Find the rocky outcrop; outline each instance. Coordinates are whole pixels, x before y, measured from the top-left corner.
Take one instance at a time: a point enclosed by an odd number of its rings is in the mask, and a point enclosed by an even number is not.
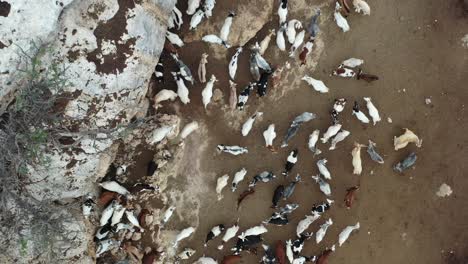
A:
[[[36,208],[33,201],[26,199],[12,199],[7,201],[9,211],[14,213],[15,219],[10,219],[3,213],[0,219],[3,226],[0,229],[0,244],[3,250],[0,254],[0,263],[56,263],[60,260],[64,263],[94,263],[92,255],[88,253],[88,247],[92,241],[92,236],[90,236],[82,217],[80,209],[78,205],[65,205],[51,204],[46,207]]]
[[[82,216],[71,212],[79,212],[80,208],[70,206],[71,199],[96,192],[96,182],[105,175],[117,152],[119,144],[116,140],[129,133],[128,125],[132,119],[145,117],[149,106],[146,96],[149,80],[163,48],[167,21],[176,0],[82,0],[78,1],[68,0],[53,1],[43,0],[28,1],[24,0],[0,1],[0,75],[0,114],[14,98],[15,89],[21,85],[22,76],[17,70],[22,55],[21,50],[30,57],[35,45],[47,44],[50,52],[44,56],[41,67],[47,68],[51,65],[66,68],[65,76],[68,81],[62,92],[67,98],[61,105],[69,131],[63,135],[71,147],[64,149],[50,149],[47,153],[48,164],[43,167],[29,168],[29,177],[25,189],[34,199],[44,204],[50,203],[52,215],[61,226],[75,235],[69,239],[59,239],[60,259],[68,263],[87,263],[92,261],[87,251],[88,246]],[[0,258],[10,263],[21,256],[21,261],[30,263],[47,261],[38,251],[38,242],[31,234],[33,225],[23,204],[12,204],[9,210],[20,210],[24,218],[24,223],[20,225],[20,232],[17,236],[1,241],[4,249]],[[170,125],[175,127],[173,133],[178,134],[178,123],[169,117]],[[30,240],[18,255],[18,245],[22,245],[25,238]],[[59,206],[50,202],[62,203],[66,200],[67,206]]]
[[[28,51],[36,44],[54,39],[57,32],[60,14],[73,0],[52,1],[42,0],[32,1],[22,0],[6,1],[0,1],[0,58],[0,87],[0,112],[1,114],[13,98],[15,90],[20,83],[20,78],[17,68],[20,61],[21,50]],[[48,15],[41,15],[46,11]]]
[[[106,169],[113,159],[116,149],[114,139],[135,116],[145,116],[147,108],[146,94],[149,80],[163,47],[166,21],[172,8],[166,1],[160,7],[152,1],[129,1],[107,0],[105,1],[76,1],[69,4],[62,14],[58,26],[57,38],[52,45],[52,58],[59,61],[67,69],[66,76],[70,83],[64,92],[72,96],[64,109],[66,118],[73,130],[70,135],[73,140],[80,140],[79,144],[71,153],[55,152],[50,153],[50,158],[57,166],[42,173],[38,170],[30,176],[34,182],[40,181],[44,184],[28,187],[37,199],[58,199],[62,197],[76,197],[84,195],[91,191],[95,181],[105,175]],[[53,193],[47,190],[47,186],[55,186]],[[97,131],[88,136],[84,131]],[[73,177],[73,181],[66,177],[61,175]],[[72,182],[76,184],[64,184]]]

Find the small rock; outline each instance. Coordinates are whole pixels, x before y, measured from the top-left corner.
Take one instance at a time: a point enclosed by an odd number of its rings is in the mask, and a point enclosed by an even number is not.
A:
[[[145,222],[147,226],[152,226],[154,221],[154,217],[153,214],[149,214],[145,216]]]
[[[426,98],[425,101],[426,105],[428,105],[432,103],[432,102],[430,98]]]
[[[402,233],[401,236],[402,240],[406,240],[407,234],[408,233]]]
[[[126,231],[124,238],[127,240],[131,239],[133,235],[133,232],[128,231],[127,233]]]
[[[104,133],[98,133],[97,135],[96,133],[96,138],[99,139],[104,139],[108,138],[108,135]]]
[[[218,102],[222,100],[223,98],[223,94],[221,90],[219,89],[215,89],[213,93],[213,100],[216,102]]]
[[[467,34],[461,39],[462,45],[463,47],[468,48],[468,34]]]
[[[450,196],[453,192],[450,186],[445,183],[443,183],[439,188],[439,189],[436,193],[437,196],[442,197],[446,197]]]
[[[389,117],[388,116],[387,121],[388,123],[392,123],[393,122],[391,118]]]
[[[137,241],[141,240],[142,235],[141,234],[140,232],[136,232],[132,235],[131,240],[133,241]]]

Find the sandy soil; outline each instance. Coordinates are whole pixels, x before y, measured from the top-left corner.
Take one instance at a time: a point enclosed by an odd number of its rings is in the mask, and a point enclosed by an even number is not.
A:
[[[241,230],[258,224],[270,216],[273,211],[270,207],[273,190],[280,184],[285,184],[293,178],[285,179],[280,174],[289,151],[295,147],[299,148],[299,160],[291,174],[301,173],[303,180],[290,200],[301,205],[291,216],[291,223],[284,227],[268,226],[269,231],[264,237],[266,243],[293,238],[297,224],[311,208],[313,204],[323,201],[325,197],[309,176],[317,174],[316,159],[306,147],[309,134],[315,129],[325,130],[331,124],[328,112],[335,98],[346,97],[349,102],[341,116],[342,126],[352,134],[333,151],[326,151],[318,157],[329,159],[328,166],[334,176],[331,182],[333,199],[338,203],[308,230],[315,232],[329,216],[334,222],[322,243],[317,246],[312,239],[305,243],[304,255],[318,255],[326,247],[336,243],[339,232],[346,226],[360,222],[361,230],[353,234],[348,241],[331,256],[330,263],[425,263],[468,263],[467,198],[463,193],[468,186],[468,181],[463,173],[467,171],[467,116],[465,104],[468,99],[468,50],[463,48],[460,40],[468,30],[466,15],[457,1],[368,1],[372,8],[372,16],[366,17],[355,14],[349,18],[351,31],[343,34],[332,20],[330,7],[322,9],[321,36],[325,46],[314,73],[309,65],[305,70],[311,75],[323,80],[331,89],[329,94],[319,94],[303,83],[293,81],[301,77],[294,66],[291,76],[276,89],[287,89],[294,83],[294,88],[282,97],[250,98],[245,114],[227,114],[219,105],[211,104],[206,112],[201,105],[202,84],[198,83],[190,90],[192,103],[186,106],[166,106],[161,111],[181,113],[187,121],[196,120],[204,124],[205,128],[188,140],[186,148],[196,150],[201,143],[207,146],[194,157],[174,182],[172,188],[187,192],[187,204],[191,198],[199,201],[198,225],[195,235],[180,245],[196,248],[197,253],[193,260],[204,254],[221,260],[235,240],[222,253],[216,249],[220,238],[204,249],[202,243],[212,226],[222,223],[230,227],[240,217]],[[276,155],[265,149],[262,134],[270,123],[275,123],[278,136],[275,142],[278,146],[292,119],[306,110],[318,114],[319,118],[302,126],[297,136]],[[364,70],[379,76],[380,80],[370,84],[352,79],[344,79],[328,76],[332,69],[349,56],[365,59]],[[366,143],[369,138],[377,143],[379,152],[384,155],[385,165],[380,165],[371,161],[363,149],[363,172],[361,176],[352,175],[351,154],[354,141]],[[381,113],[383,121],[375,126],[361,124],[351,114],[352,102],[357,99],[365,110],[362,96],[370,96]],[[243,166],[248,170],[246,179],[234,194],[225,188],[223,200],[217,202],[215,192],[216,178],[226,173],[232,175]],[[227,64],[235,48],[230,48],[223,60],[210,56],[207,70],[208,76],[213,72],[220,80],[215,86],[223,91],[227,103],[229,92]],[[257,186],[255,195],[245,200],[240,210],[236,210],[237,196],[247,188],[247,183],[256,173],[269,169],[279,175],[275,181]],[[211,47],[201,42],[192,42],[179,53],[195,75],[202,51],[210,54]],[[420,150],[413,145],[398,151],[393,151],[393,136],[400,134],[406,126],[425,140]],[[248,137],[242,137],[232,118],[243,120],[256,111],[264,112],[264,118],[256,123]],[[416,166],[401,175],[394,173],[391,166],[414,150],[418,155]],[[215,146],[220,144],[248,146],[249,153],[238,157],[216,153]],[[238,91],[243,88],[250,78],[247,51],[239,61],[238,77]],[[342,204],[346,189],[360,183],[356,204],[350,211]],[[283,64],[288,54],[279,54],[273,39],[265,57],[273,64]],[[235,5],[234,1],[218,1],[213,15],[223,15]],[[444,181],[453,188],[454,194],[447,198],[438,198],[435,193]],[[167,227],[178,229],[197,223],[188,221],[180,214]],[[263,251],[257,257],[244,253],[242,263],[257,263]],[[302,10],[290,10],[290,18],[309,19],[309,14],[303,17],[295,14],[307,14]],[[163,88],[176,89],[171,80]],[[271,15],[273,21],[266,25],[276,26],[276,16]],[[424,104],[427,97],[433,101],[431,105]],[[320,143],[319,148],[325,151],[328,147]],[[258,34],[262,39],[265,29]],[[386,122],[389,116],[393,123]]]

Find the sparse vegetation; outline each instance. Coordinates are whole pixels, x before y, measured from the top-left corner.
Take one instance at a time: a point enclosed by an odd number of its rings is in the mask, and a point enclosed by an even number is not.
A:
[[[15,98],[4,113],[0,113],[0,207],[2,226],[11,229],[3,238],[7,241],[19,233],[23,227],[28,226],[32,233],[21,236],[18,242],[18,250],[21,255],[26,255],[29,249],[31,249],[29,241],[42,241],[41,245],[34,244],[34,252],[40,254],[52,254],[51,245],[58,240],[66,238],[68,234],[64,233],[56,211],[47,204],[37,201],[28,195],[23,188],[26,181],[26,174],[30,168],[39,166],[46,169],[50,162],[46,154],[48,147],[55,143],[61,128],[61,120],[60,113],[54,112],[54,106],[60,95],[62,88],[67,84],[63,74],[66,69],[61,69],[56,65],[42,65],[42,59],[47,53],[47,47],[40,45],[32,53],[20,49],[21,57],[19,72],[23,74],[21,84],[15,94]],[[47,255],[47,259],[55,259],[52,255]],[[40,249],[45,251],[39,253]]]
[[[35,46],[35,50],[26,52],[20,48],[21,59],[19,63],[22,82],[15,94],[15,99],[0,116],[0,225],[8,230],[0,229],[0,243],[14,243],[20,256],[26,256],[33,255],[54,263],[61,258],[64,244],[70,246],[70,239],[77,236],[76,231],[66,232],[65,222],[73,219],[63,219],[71,216],[63,207],[57,206],[50,202],[39,201],[27,193],[25,185],[34,184],[28,176],[35,171],[46,169],[52,164],[47,152],[70,150],[78,144],[82,138],[94,138],[103,133],[115,140],[126,137],[136,128],[144,127],[153,117],[148,117],[133,120],[127,125],[118,124],[115,128],[110,129],[98,128],[85,131],[71,131],[67,129],[67,121],[63,116],[60,104],[71,99],[64,96],[63,89],[68,83],[64,76],[65,69],[55,64],[43,64],[44,58],[50,54],[47,46]],[[62,144],[65,138],[69,140],[66,144]]]
[[[29,241],[24,238],[21,238],[20,241],[20,245],[21,247],[20,252],[21,256],[25,256],[27,252],[28,242]]]
[[[33,167],[37,165],[46,166],[49,161],[46,157],[45,153],[47,144],[53,143],[54,137],[60,122],[59,113],[54,113],[53,108],[62,88],[66,83],[63,74],[64,70],[55,65],[45,67],[42,63],[41,59],[47,53],[47,48],[43,46],[37,46],[33,56],[26,52],[20,49],[22,61],[20,63],[21,67],[18,71],[24,74],[24,78],[23,85],[17,90],[15,99],[13,102],[1,116],[0,125],[0,180],[3,187],[2,192],[9,191],[4,189],[7,185],[10,191],[17,191],[21,189],[21,183],[20,178],[24,176],[29,165]]]

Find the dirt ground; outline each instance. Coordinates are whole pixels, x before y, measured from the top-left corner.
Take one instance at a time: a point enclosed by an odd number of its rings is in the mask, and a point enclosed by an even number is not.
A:
[[[210,104],[206,112],[202,107],[200,94],[204,86],[198,82],[190,90],[192,102],[188,105],[165,106],[161,111],[180,113],[186,121],[196,120],[203,124],[203,129],[191,136],[187,143],[187,152],[192,154],[178,180],[171,187],[189,193],[188,199],[197,199],[198,207],[188,206],[177,210],[194,210],[199,219],[196,223],[183,219],[181,212],[167,227],[173,229],[181,229],[198,223],[197,231],[191,238],[181,243],[180,248],[191,247],[198,250],[192,261],[203,255],[214,257],[220,261],[235,241],[231,240],[225,251],[218,251],[219,238],[203,248],[205,236],[213,226],[222,223],[230,227],[239,217],[241,230],[257,225],[270,216],[274,210],[270,208],[273,191],[279,184],[286,184],[299,172],[303,179],[289,201],[301,205],[290,217],[290,223],[285,227],[268,226],[269,232],[263,237],[266,244],[295,237],[295,228],[314,203],[324,202],[325,197],[310,176],[318,173],[315,164],[317,158],[327,158],[331,173],[332,198],[336,201],[331,210],[308,229],[315,233],[323,222],[331,216],[334,223],[318,246],[313,238],[305,243],[303,255],[318,255],[324,249],[336,243],[339,232],[346,226],[360,222],[362,228],[331,256],[329,263],[409,263],[413,264],[468,263],[468,198],[463,192],[468,186],[466,177],[468,149],[466,102],[468,98],[468,50],[463,48],[460,40],[468,31],[468,18],[458,1],[390,1],[376,0],[368,1],[372,9],[371,16],[350,15],[351,32],[343,33],[332,20],[331,6],[324,8],[321,25],[324,48],[314,72],[306,68],[308,74],[324,81],[331,90],[326,94],[319,94],[304,83],[293,81],[300,78],[297,62],[290,59],[293,66],[291,73],[276,89],[287,89],[293,83],[294,89],[282,96],[258,98],[252,95],[244,114],[233,113],[217,104]],[[316,128],[323,133],[330,124],[329,112],[335,98],[347,97],[348,103],[340,119],[345,129],[352,134],[332,152],[323,143],[318,146],[324,153],[315,158],[307,148],[308,135]],[[288,146],[275,155],[265,148],[262,133],[273,122],[276,126],[275,145],[279,146],[292,119],[304,111],[316,113],[319,118],[303,125]],[[380,77],[378,81],[372,83],[329,76],[330,72],[343,60],[351,57],[365,59],[363,69]],[[370,160],[365,149],[362,150],[363,172],[360,176],[352,175],[351,152],[354,141],[366,144],[371,138],[386,161],[382,166]],[[226,103],[229,97],[228,62],[235,50],[235,46],[227,51],[225,61],[208,56],[207,79],[213,72],[219,79],[215,86],[223,91]],[[365,110],[363,96],[370,96],[382,115],[382,121],[375,126],[362,124],[351,115],[352,103],[357,99]],[[235,194],[225,188],[224,199],[218,202],[215,195],[216,178],[226,173],[232,177],[243,166],[249,172]],[[272,170],[278,177],[275,181],[257,186],[255,195],[245,200],[239,211],[236,210],[237,197],[244,190],[252,177],[263,170]],[[180,50],[180,55],[195,75],[201,53],[212,51],[211,45],[193,41]],[[399,151],[393,150],[393,137],[400,134],[407,126],[424,140],[422,148],[411,145]],[[402,174],[394,173],[392,166],[414,150],[419,155],[415,167]],[[237,74],[238,92],[249,82],[248,53],[246,48],[240,60]],[[216,153],[216,144],[247,146],[249,153],[238,157]],[[256,121],[248,137],[241,137],[239,124],[256,111],[264,112],[263,119]],[[296,146],[299,150],[299,160],[288,179],[281,175],[287,155]],[[289,59],[286,53],[280,54],[273,38],[265,58],[273,64],[280,64]],[[343,203],[346,189],[357,184],[361,185],[353,209],[347,210]],[[213,12],[214,16],[222,16],[237,4],[232,1],[219,1]],[[443,182],[451,186],[454,194],[447,198],[438,198],[435,193]],[[242,263],[257,263],[264,251],[259,250],[259,257],[243,253]],[[272,20],[259,35],[261,40],[267,28],[277,27],[276,1]],[[168,73],[165,88],[176,89]],[[308,22],[311,15],[297,19]],[[433,104],[425,105],[425,98],[430,98]],[[187,16],[182,34],[186,34]],[[294,18],[294,10],[290,10],[290,18]]]

